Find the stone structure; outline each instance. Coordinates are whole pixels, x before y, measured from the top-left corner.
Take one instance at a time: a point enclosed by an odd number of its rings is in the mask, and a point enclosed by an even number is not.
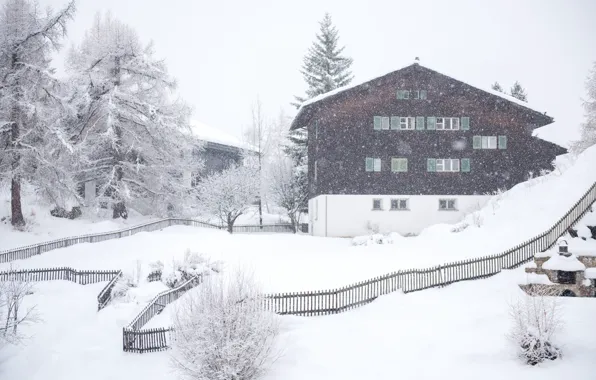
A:
[[[526,273],[530,274],[528,284],[521,285],[521,288],[532,295],[532,289],[535,285],[554,287],[559,295],[564,296],[596,297],[596,248],[593,252],[583,250],[579,253],[575,254],[569,250],[566,240],[560,240],[558,248],[558,252],[551,250],[538,255],[534,259],[534,263],[525,269]]]

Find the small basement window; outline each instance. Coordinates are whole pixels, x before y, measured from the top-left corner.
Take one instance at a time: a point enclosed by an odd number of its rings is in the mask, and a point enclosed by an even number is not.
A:
[[[576,279],[575,272],[563,271],[558,271],[557,274],[557,282],[561,284],[574,284],[576,283]]]
[[[408,199],[392,199],[391,202],[391,210],[409,210],[408,203]]]
[[[448,211],[456,211],[457,209],[456,199],[440,199],[439,202],[439,210]]]
[[[382,199],[373,199],[373,210],[382,210]]]

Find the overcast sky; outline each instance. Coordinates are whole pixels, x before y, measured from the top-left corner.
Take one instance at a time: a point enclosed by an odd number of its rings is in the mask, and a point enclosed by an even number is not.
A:
[[[325,11],[330,12],[340,33],[340,42],[346,46],[345,53],[354,59],[353,70],[356,81],[363,81],[393,71],[411,63],[416,56],[421,57],[421,64],[479,87],[488,87],[496,80],[508,89],[516,79],[527,89],[530,103],[556,118],[555,135],[574,139],[584,115],[581,106],[585,80],[596,56],[596,0],[442,0],[430,1],[372,0],[362,1],[328,0],[273,1],[261,0],[210,1],[198,0],[78,0],[78,15],[71,26],[68,44],[78,43],[97,12],[110,10],[115,16],[135,28],[145,43],[153,39],[158,56],[166,59],[171,73],[179,80],[179,92],[194,109],[194,118],[237,136],[250,122],[251,104],[259,95],[269,116],[274,119],[282,107],[292,115],[296,112],[289,104],[295,95],[303,95],[305,86],[299,70],[305,53],[312,42]],[[62,6],[67,0],[39,0],[42,5]],[[60,70],[62,62],[55,62]]]

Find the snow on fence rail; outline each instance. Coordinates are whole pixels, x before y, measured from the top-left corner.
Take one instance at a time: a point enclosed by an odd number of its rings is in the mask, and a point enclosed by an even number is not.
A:
[[[444,286],[461,281],[479,279],[489,277],[498,273],[505,269],[513,269],[532,259],[535,253],[543,251],[553,246],[559,237],[568,231],[590,208],[596,200],[596,182],[575,204],[572,208],[553,225],[550,229],[539,235],[502,253],[440,265],[432,268],[422,269],[401,270],[345,287],[322,291],[283,293],[266,295],[265,307],[269,310],[279,314],[287,314],[309,316],[334,314],[346,311],[373,301],[380,296],[398,290],[408,293],[425,289]]]
[[[155,296],[137,316],[133,320],[130,324],[123,328],[123,350],[126,352],[134,352],[139,353],[161,351],[170,347],[171,336],[173,328],[169,327],[165,328],[141,329],[145,324],[156,315],[162,312],[165,306],[180,298],[183,294],[192,288],[202,283],[202,274],[190,279],[179,286],[173,289],[162,292]]]
[[[58,268],[27,269],[23,270],[11,270],[0,272],[0,281],[23,280],[36,282],[45,281],[64,280],[73,282],[81,285],[85,285],[110,280],[121,271],[110,270],[77,270],[67,267],[62,267]]]
[[[16,260],[26,259],[55,249],[64,248],[73,245],[83,243],[94,243],[131,236],[141,232],[150,232],[159,230],[171,226],[179,225],[208,228],[217,229],[225,229],[225,227],[190,219],[169,218],[140,225],[125,229],[102,233],[84,235],[59,239],[18,248],[7,250],[0,252],[0,263],[10,262]],[[294,232],[291,224],[276,224],[275,225],[251,226],[246,225],[234,227],[234,232]]]

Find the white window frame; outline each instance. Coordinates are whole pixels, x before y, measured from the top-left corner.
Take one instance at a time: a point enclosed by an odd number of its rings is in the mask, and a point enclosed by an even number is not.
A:
[[[382,198],[373,198],[373,202],[372,209],[374,211],[383,211],[383,202]],[[375,202],[379,201],[379,208],[375,208]]]
[[[439,206],[439,211],[457,211],[457,199],[455,198],[441,198],[440,200],[439,198],[439,203],[438,208]],[[446,203],[445,204],[445,208],[441,207],[442,202]],[[452,207],[448,206],[452,205]]]
[[[400,130],[414,130],[415,128],[416,118],[414,117],[400,117]]]
[[[436,120],[436,130],[460,130],[460,118],[458,117],[437,117]]]
[[[497,136],[481,136],[481,149],[497,149]]]
[[[435,171],[438,172],[460,172],[461,167],[459,159],[436,159],[435,167]]]
[[[405,198],[395,198],[390,200],[390,210],[393,211],[409,211],[409,199]],[[393,206],[394,202],[397,202],[397,206],[395,209]],[[400,207],[402,206],[402,202],[405,202],[405,207]]]

